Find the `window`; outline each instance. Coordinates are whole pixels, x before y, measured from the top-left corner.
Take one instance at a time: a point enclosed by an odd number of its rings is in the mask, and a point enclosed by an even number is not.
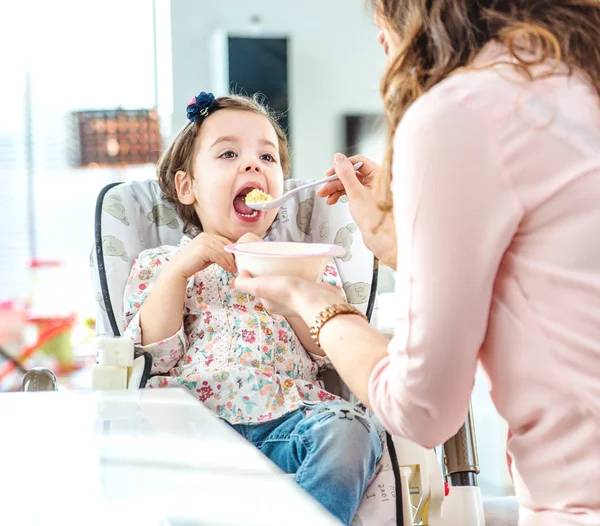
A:
[[[75,168],[70,161],[71,130],[69,114],[77,110],[127,108],[152,108],[156,106],[153,2],[146,0],[105,0],[96,3],[92,11],[87,3],[74,0],[57,0],[49,3],[35,2],[35,16],[27,12],[32,4],[9,6],[0,7],[0,46],[14,51],[3,71],[2,95],[0,99],[0,197],[0,301],[26,296],[29,286],[27,264],[30,257],[62,261],[72,287],[61,300],[68,301],[74,310],[91,314],[94,307],[89,276],[88,259],[93,240],[94,207],[97,194],[104,185],[115,180],[154,177],[153,165],[143,165],[131,168]]]

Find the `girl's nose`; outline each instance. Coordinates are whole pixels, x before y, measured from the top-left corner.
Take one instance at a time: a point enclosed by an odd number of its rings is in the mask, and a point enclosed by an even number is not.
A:
[[[259,173],[263,170],[261,170],[261,166],[257,159],[252,159],[247,162],[244,169],[245,172],[255,172]]]

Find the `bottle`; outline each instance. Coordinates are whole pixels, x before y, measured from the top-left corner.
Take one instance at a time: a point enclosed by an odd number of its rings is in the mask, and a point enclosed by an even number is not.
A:
[[[97,364],[93,367],[92,376],[92,390],[123,390],[127,389],[129,368],[133,366],[134,356],[134,348],[133,341],[127,338],[98,337],[96,340],[97,352]]]

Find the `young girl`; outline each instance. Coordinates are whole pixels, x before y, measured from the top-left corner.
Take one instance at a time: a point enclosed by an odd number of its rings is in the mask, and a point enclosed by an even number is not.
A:
[[[257,212],[245,206],[245,196],[255,187],[275,197],[282,195],[284,178],[290,171],[290,158],[285,134],[263,105],[253,99],[237,96],[215,98],[203,92],[187,106],[188,122],[158,163],[158,180],[167,199],[173,203],[184,223],[185,234],[178,246],[163,246],[142,252],[135,260],[125,293],[125,334],[154,359],[149,387],[184,386],[286,472],[295,474],[295,481],[345,524],[351,523],[382,450],[376,429],[359,408],[324,391],[316,375],[326,362],[322,351],[312,340],[304,320],[270,315],[256,297],[235,290],[236,261],[223,247],[236,240],[249,241],[262,240],[275,218],[277,211]],[[340,288],[338,275],[333,263],[326,266],[323,279]]]

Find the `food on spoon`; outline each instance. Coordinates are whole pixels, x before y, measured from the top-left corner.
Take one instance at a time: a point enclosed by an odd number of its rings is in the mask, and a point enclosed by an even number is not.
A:
[[[273,201],[273,197],[256,188],[249,192],[246,196],[245,201],[247,204],[252,203],[259,203],[264,202]]]

